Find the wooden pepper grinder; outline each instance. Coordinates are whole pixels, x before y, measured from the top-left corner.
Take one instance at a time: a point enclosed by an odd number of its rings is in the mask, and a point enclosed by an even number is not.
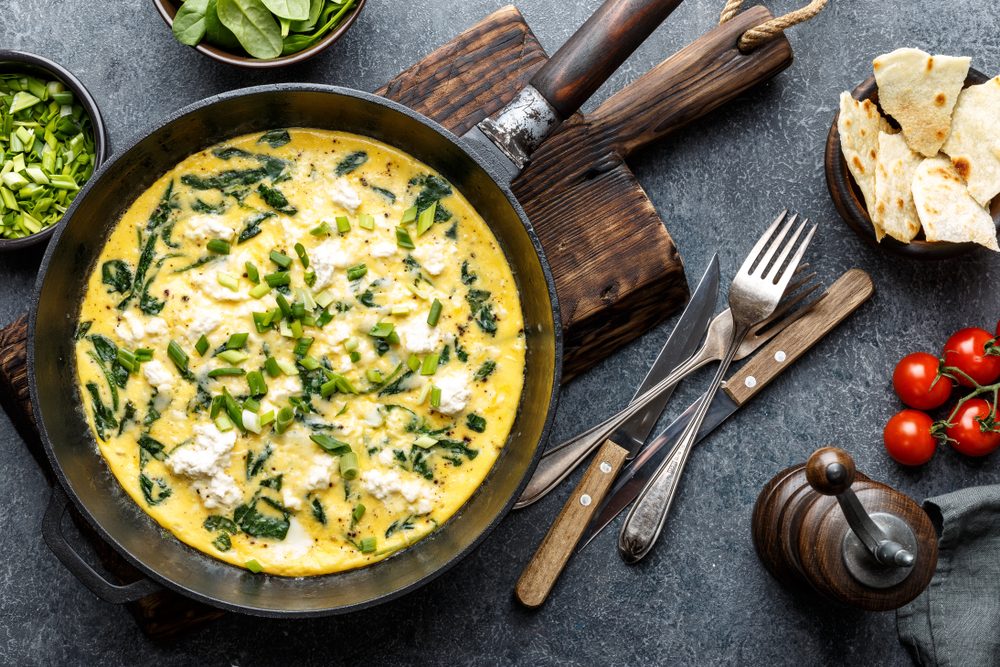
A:
[[[937,562],[937,540],[935,531],[926,513],[913,500],[891,487],[871,480],[856,470],[853,459],[842,449],[826,447],[815,451],[806,463],[786,469],[773,478],[762,490],[755,504],[752,521],[754,543],[759,557],[773,576],[790,588],[812,592],[841,603],[872,611],[894,610],[912,600],[929,584]]]

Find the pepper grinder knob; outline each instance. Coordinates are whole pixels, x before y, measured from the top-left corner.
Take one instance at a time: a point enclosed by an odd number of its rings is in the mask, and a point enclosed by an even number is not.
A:
[[[911,568],[916,560],[913,552],[899,541],[915,544],[912,532],[906,524],[893,515],[879,515],[886,530],[875,521],[863,507],[851,487],[855,477],[856,468],[853,460],[847,452],[838,448],[825,447],[813,452],[806,464],[806,477],[811,487],[820,494],[835,496],[852,531],[863,548],[880,564],[886,567],[904,569]],[[852,561],[857,561],[859,554],[848,549],[844,553],[850,570]],[[897,577],[891,576],[885,581],[894,581]],[[898,576],[905,576],[905,572],[900,572]]]

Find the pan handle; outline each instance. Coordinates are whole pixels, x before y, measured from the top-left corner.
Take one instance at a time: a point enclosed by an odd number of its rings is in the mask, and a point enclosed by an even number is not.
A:
[[[118,605],[136,601],[144,597],[162,590],[161,586],[146,577],[126,585],[120,585],[110,582],[106,577],[90,566],[68,542],[62,532],[61,525],[62,519],[68,507],[68,497],[57,483],[52,488],[52,494],[42,522],[42,533],[47,546],[62,564],[82,583],[98,597],[107,602]]]
[[[531,155],[547,136],[576,111],[665,19],[683,0],[606,0],[597,10],[539,70],[509,104],[478,124],[477,128],[520,170],[526,166]]]

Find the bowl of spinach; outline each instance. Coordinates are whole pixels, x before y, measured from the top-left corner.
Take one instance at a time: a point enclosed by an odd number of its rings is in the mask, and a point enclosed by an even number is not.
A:
[[[366,0],[154,0],[163,19],[170,26],[177,41],[221,62],[248,68],[272,68],[300,62],[314,56],[334,43],[350,28],[365,5]]]

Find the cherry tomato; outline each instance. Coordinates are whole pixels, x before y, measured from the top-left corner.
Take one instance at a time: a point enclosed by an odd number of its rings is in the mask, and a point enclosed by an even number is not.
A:
[[[944,351],[944,362],[946,366],[956,367],[982,385],[988,385],[1000,378],[1000,355],[986,353],[986,346],[994,340],[994,336],[985,330],[977,328],[965,328],[952,335],[945,344]],[[966,377],[958,375],[957,380],[960,384],[967,386],[973,386]]]
[[[992,406],[988,401],[978,398],[973,398],[964,403],[958,413],[953,420],[953,425],[945,430],[954,448],[961,453],[970,456],[984,456],[994,451],[1000,444],[1000,432],[995,431],[991,420]]]
[[[934,422],[929,415],[918,410],[904,409],[889,420],[884,430],[884,444],[889,455],[900,464],[914,466],[923,464],[929,461],[935,453],[937,442],[931,431]]]
[[[923,410],[931,410],[944,404],[950,396],[953,384],[949,377],[936,377],[940,361],[931,354],[920,352],[906,355],[896,366],[893,375],[893,386],[898,396],[907,406]]]

